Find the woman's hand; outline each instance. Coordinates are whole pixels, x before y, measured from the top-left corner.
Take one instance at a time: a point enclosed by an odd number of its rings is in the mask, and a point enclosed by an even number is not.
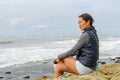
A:
[[[54,62],[54,64],[57,64],[60,60],[59,59],[55,59]]]

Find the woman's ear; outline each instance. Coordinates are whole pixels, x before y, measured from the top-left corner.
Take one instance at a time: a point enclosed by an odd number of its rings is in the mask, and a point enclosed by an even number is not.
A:
[[[91,25],[90,24],[90,20],[87,21],[87,26]]]

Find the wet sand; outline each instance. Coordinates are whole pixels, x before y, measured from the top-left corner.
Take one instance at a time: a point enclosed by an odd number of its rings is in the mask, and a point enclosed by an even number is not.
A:
[[[0,80],[35,80],[39,77],[47,76],[48,77],[53,76],[53,62],[52,61],[54,60],[44,60],[46,61],[41,61],[31,62],[23,64],[8,66],[10,67],[0,68]]]

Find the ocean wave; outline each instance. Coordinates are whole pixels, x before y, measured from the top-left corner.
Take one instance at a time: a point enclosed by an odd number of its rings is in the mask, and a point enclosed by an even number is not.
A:
[[[26,46],[18,47],[15,47],[18,46],[20,44],[14,44],[17,45],[14,47],[6,48],[1,48],[0,51],[0,67],[4,67],[16,64],[20,64],[32,61],[39,61],[43,60],[52,59],[56,58],[57,56],[58,55],[65,52],[71,48],[76,44],[77,40],[78,39],[71,39],[73,38],[69,39],[57,40],[50,41],[49,43],[49,41],[44,43],[43,42],[39,44],[35,44],[35,46],[32,42],[30,47],[30,45]],[[104,38],[100,40],[100,58],[107,57],[105,58],[109,57],[120,56],[120,52],[119,54],[120,48],[120,38],[118,37],[101,37]],[[14,45],[10,43],[14,43],[15,41],[10,40],[10,42],[2,41],[2,44],[7,44]],[[37,41],[39,41],[38,39]],[[25,41],[24,43],[26,43]]]

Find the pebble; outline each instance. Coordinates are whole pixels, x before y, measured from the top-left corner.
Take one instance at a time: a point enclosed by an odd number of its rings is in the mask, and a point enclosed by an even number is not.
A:
[[[111,58],[110,60],[115,61],[116,59],[115,58]]]
[[[27,79],[31,78],[29,77],[31,76],[25,76],[22,78]]]
[[[47,76],[43,76],[42,78],[47,78]]]
[[[5,78],[1,76],[0,79],[1,79]]]
[[[115,63],[120,63],[120,60],[116,60],[118,61],[115,61]]]
[[[120,59],[120,57],[115,57],[116,59]]]
[[[5,74],[11,74],[11,72],[5,72]]]
[[[43,64],[49,63],[47,62],[43,62]]]
[[[101,62],[101,64],[106,64],[106,62]]]

